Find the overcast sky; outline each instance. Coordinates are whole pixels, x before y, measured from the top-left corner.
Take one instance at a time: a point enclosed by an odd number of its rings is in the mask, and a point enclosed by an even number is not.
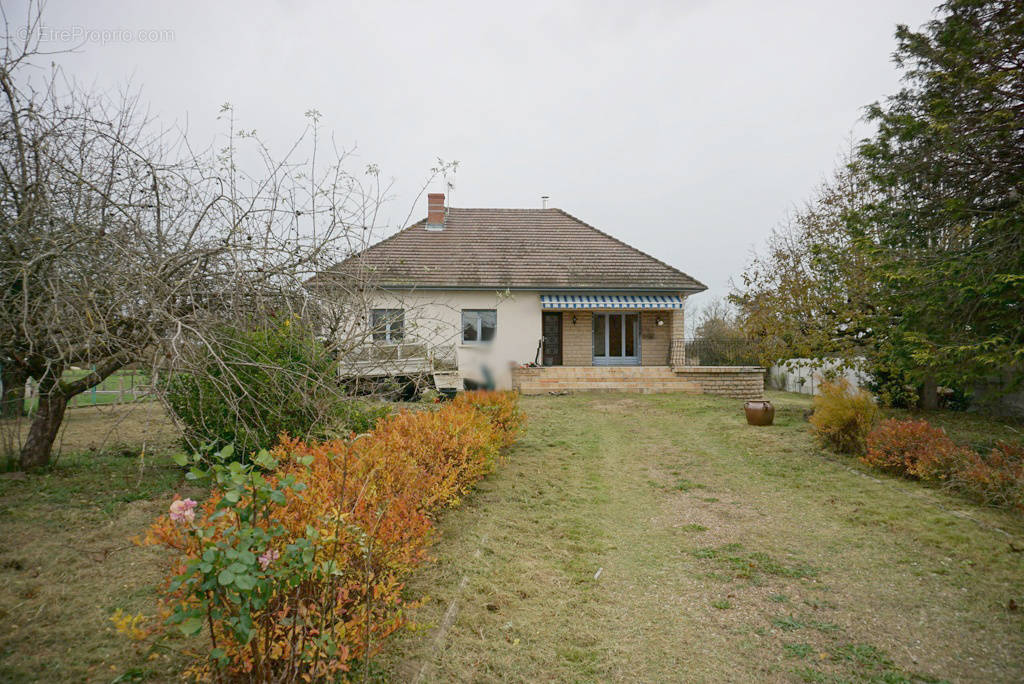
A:
[[[453,205],[469,207],[538,207],[544,193],[557,206],[687,272],[710,286],[700,300],[721,296],[768,232],[826,176],[849,137],[864,137],[863,107],[895,90],[899,78],[890,60],[896,23],[918,26],[931,18],[936,0],[618,2],[255,2],[116,2],[49,0],[44,17],[55,49],[86,39],[79,52],[58,60],[76,79],[108,90],[132,81],[162,120],[187,125],[193,138],[209,141],[218,129],[217,112],[223,102],[233,103],[239,122],[282,147],[302,131],[305,111],[316,107],[341,144],[358,147],[357,167],[375,162],[396,185],[385,217],[393,232],[407,215],[436,158],[460,161]],[[17,15],[22,4],[3,0],[8,15]],[[413,211],[416,219],[426,214],[425,197]],[[430,190],[445,191],[440,180]]]

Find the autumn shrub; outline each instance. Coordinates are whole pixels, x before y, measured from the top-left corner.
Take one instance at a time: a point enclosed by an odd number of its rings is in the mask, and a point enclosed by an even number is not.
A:
[[[864,454],[866,439],[878,418],[879,410],[871,394],[866,391],[852,387],[845,378],[840,378],[835,381],[822,383],[818,395],[814,397],[814,411],[810,418],[813,430],[821,443],[826,446],[842,453]]]
[[[867,451],[861,460],[874,467],[907,477],[939,482],[983,504],[1024,511],[1024,445],[998,441],[986,456],[966,446],[956,445],[942,429],[931,425],[925,420],[901,420],[889,419],[880,424],[867,438]]]
[[[367,432],[387,410],[343,395],[337,384],[337,364],[325,346],[296,319],[285,319],[272,326],[253,330],[224,327],[214,331],[211,339],[184,352],[181,357],[188,369],[170,375],[162,387],[169,409],[182,427],[186,449],[197,450],[202,444],[217,449],[231,444],[236,458],[243,459],[262,448],[271,448],[282,433],[305,438],[323,439],[336,431]]]
[[[191,677],[235,681],[333,681],[351,676],[355,667],[367,664],[388,636],[405,623],[408,605],[402,595],[404,579],[426,556],[437,512],[457,503],[474,482],[495,467],[502,447],[510,443],[522,422],[513,395],[486,394],[441,405],[437,410],[406,411],[382,419],[373,432],[344,439],[310,443],[288,438],[270,453],[260,452],[251,464],[232,462],[230,448],[207,468],[193,466],[189,477],[211,480],[211,496],[202,504],[178,499],[150,530],[147,541],[174,550],[176,560],[161,604],[166,627],[190,636],[204,632]]]
[[[933,481],[945,481],[966,463],[974,452],[968,448],[956,445],[942,429],[922,420],[905,420],[889,419],[884,421],[867,436],[867,453],[861,458],[864,463],[882,470],[909,477]]]
[[[1024,444],[1014,444],[1006,442],[997,442],[987,456],[972,451],[968,459],[959,470],[951,475],[950,482],[952,487],[984,504],[1015,509],[1019,512],[1024,512]]]
[[[454,400],[455,404],[467,403],[471,404],[488,414],[492,422],[496,424],[510,442],[514,440],[525,420],[519,405],[517,393],[477,390],[464,392],[457,395]]]

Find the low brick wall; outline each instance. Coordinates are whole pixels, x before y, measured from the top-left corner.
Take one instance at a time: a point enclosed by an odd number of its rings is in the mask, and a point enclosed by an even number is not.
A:
[[[764,368],[756,366],[678,366],[672,369],[676,375],[687,379],[701,386],[703,393],[712,394],[747,400],[764,398]]]
[[[517,368],[512,371],[513,388],[526,395],[568,391],[621,391],[646,393],[665,392],[705,393],[744,399],[754,399],[763,397],[763,369],[756,367],[679,367],[674,369],[668,366],[556,366],[552,367]]]

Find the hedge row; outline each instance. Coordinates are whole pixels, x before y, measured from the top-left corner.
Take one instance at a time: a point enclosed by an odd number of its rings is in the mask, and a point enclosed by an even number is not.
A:
[[[861,460],[871,466],[906,477],[940,483],[984,504],[1024,511],[1024,445],[999,442],[985,455],[968,447],[957,445],[942,429],[922,420],[902,420],[890,419],[882,422],[867,436],[867,449]]]
[[[820,394],[813,399],[815,410],[810,419],[813,431],[823,445],[838,452],[858,455],[863,462],[875,468],[909,478],[939,483],[984,504],[1024,511],[1024,445],[999,442],[985,454],[955,443],[942,429],[922,420],[885,420],[879,423],[880,412],[869,392],[852,387],[844,378],[835,382],[822,384]]]
[[[205,634],[190,675],[202,679],[261,681],[338,679],[370,660],[388,636],[406,622],[407,605],[401,595],[404,579],[426,556],[438,511],[457,504],[472,484],[495,467],[502,449],[513,442],[524,421],[515,393],[469,392],[433,411],[402,412],[382,420],[375,431],[349,439],[307,444],[286,437],[272,453],[261,452],[250,465],[231,462],[230,448],[210,467],[193,466],[190,477],[212,479],[211,497],[201,505],[180,498],[151,529],[147,541],[175,550],[177,559],[161,603],[165,626],[159,636]]]

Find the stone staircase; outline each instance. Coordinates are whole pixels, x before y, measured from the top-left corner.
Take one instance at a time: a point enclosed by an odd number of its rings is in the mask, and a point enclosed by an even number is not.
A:
[[[513,372],[513,387],[524,394],[544,394],[563,391],[619,391],[649,393],[672,392],[703,393],[701,384],[683,376],[678,375],[668,366],[596,366],[590,367],[554,366],[539,368],[516,368]]]

